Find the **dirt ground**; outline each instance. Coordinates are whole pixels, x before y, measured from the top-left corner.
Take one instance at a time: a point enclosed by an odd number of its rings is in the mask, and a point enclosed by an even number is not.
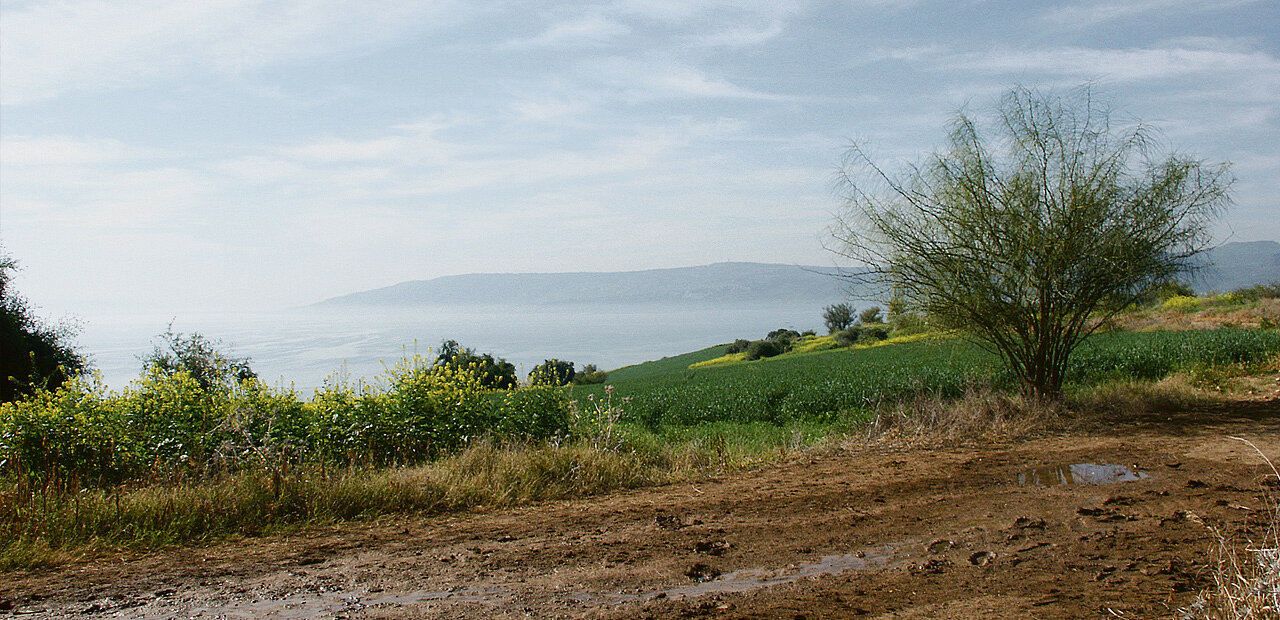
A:
[[[286,537],[247,540],[0,575],[0,613],[34,617],[241,618],[515,618],[519,617],[658,618],[989,618],[1170,617],[1210,581],[1205,567],[1215,539],[1203,522],[1235,535],[1264,533],[1259,520],[1280,491],[1255,449],[1230,437],[1248,438],[1272,459],[1280,455],[1280,401],[1273,398],[1173,415],[1151,415],[1104,431],[1071,433],[1016,443],[945,449],[856,447],[710,480],[519,508],[335,526]]]

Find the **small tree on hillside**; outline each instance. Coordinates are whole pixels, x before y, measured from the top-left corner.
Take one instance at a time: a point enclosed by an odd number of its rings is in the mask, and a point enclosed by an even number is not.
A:
[[[885,322],[881,314],[882,310],[879,306],[872,306],[859,313],[859,320],[863,325],[878,324]]]
[[[908,310],[922,311],[941,327],[963,330],[1002,358],[1030,397],[1059,399],[1069,355],[1099,324],[1156,286],[1193,267],[1192,258],[1205,249],[1211,220],[1228,204],[1229,175],[1227,165],[1209,165],[1182,155],[1159,153],[1145,126],[1120,127],[1087,87],[1065,97],[1017,87],[1002,98],[989,134],[963,111],[954,120],[947,145],[920,164],[893,175],[876,166],[860,148],[851,148],[841,178],[848,209],[832,230],[839,253],[869,267],[866,278],[897,297]]]
[[[823,315],[823,319],[829,333],[833,334],[847,328],[854,323],[854,308],[846,303],[841,303],[828,306],[824,309]]]

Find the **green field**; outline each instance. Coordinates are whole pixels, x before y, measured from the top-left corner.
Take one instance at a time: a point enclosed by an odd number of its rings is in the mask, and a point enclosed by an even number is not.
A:
[[[962,339],[944,338],[869,348],[831,350],[694,369],[688,364],[720,356],[723,346],[620,369],[609,376],[615,397],[631,398],[625,406],[624,420],[651,427],[719,422],[754,422],[785,423],[801,419],[829,418],[843,412],[868,410],[882,403],[923,392],[945,396],[959,395],[973,384],[988,384],[1007,389],[1013,384],[995,356]],[[1068,386],[1087,386],[1113,379],[1158,379],[1173,372],[1211,366],[1255,363],[1280,353],[1280,332],[1269,330],[1221,329],[1200,331],[1120,332],[1096,335],[1078,349],[1068,368]],[[575,399],[601,394],[603,386],[579,386],[572,391]]]

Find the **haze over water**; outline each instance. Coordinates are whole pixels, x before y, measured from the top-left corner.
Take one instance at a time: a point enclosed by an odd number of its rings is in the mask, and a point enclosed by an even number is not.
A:
[[[691,351],[740,338],[757,339],[776,328],[821,329],[821,308],[811,302],[749,305],[680,304],[524,306],[438,306],[411,308],[298,309],[257,313],[125,314],[99,315],[86,322],[77,340],[81,353],[88,355],[110,389],[118,391],[140,376],[142,361],[172,322],[173,331],[185,334],[196,333],[221,342],[219,350],[237,357],[250,357],[252,367],[267,384],[296,387],[305,396],[336,373],[345,371],[351,380],[373,381],[402,358],[418,353],[431,358],[442,340],[453,339],[466,346],[502,357],[515,364],[522,379],[533,366],[551,357],[574,362],[579,368],[590,362],[605,370]]]

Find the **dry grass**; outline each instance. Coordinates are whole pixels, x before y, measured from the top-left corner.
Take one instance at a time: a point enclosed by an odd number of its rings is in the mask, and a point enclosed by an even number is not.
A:
[[[929,395],[923,395],[882,408],[865,427],[865,440],[869,442],[920,445],[960,445],[986,441],[1008,441],[1063,427],[1069,417],[1065,409],[1058,406],[1029,401],[982,387],[974,387],[958,400]]]
[[[1174,411],[1185,410],[1222,402],[1225,397],[1221,392],[1204,389],[1205,385],[1194,373],[1183,372],[1174,374],[1157,381],[1135,380],[1118,380],[1078,390],[1069,396],[1069,406],[1082,422],[1095,421],[1113,422],[1117,416],[1151,413],[1157,411]]]
[[[1267,325],[1280,325],[1280,298],[1269,298],[1238,304],[1217,305],[1210,303],[1191,309],[1148,308],[1125,313],[1113,318],[1110,322],[1113,327],[1125,330],[1139,331],[1156,329],[1169,330],[1212,329],[1224,327],[1258,328]]]
[[[1182,619],[1229,620],[1280,619],[1280,506],[1275,497],[1267,494],[1262,518],[1262,535],[1250,538],[1245,535],[1233,536],[1193,515],[1189,515],[1212,532],[1216,543],[1211,553],[1214,562],[1209,567],[1213,585],[1200,593],[1195,603],[1179,611]],[[1250,442],[1240,439],[1254,448],[1270,467],[1275,480],[1280,482],[1280,475],[1272,461]]]
[[[0,532],[5,540],[0,546],[0,570],[62,563],[75,556],[125,548],[145,549],[170,544],[187,544],[231,536],[255,536],[277,530],[397,513],[436,514],[487,506],[504,507],[535,501],[586,496],[619,489],[673,482],[710,469],[734,467],[723,452],[715,453],[689,443],[643,446],[638,449],[606,449],[584,443],[514,445],[479,440],[456,455],[415,467],[341,471],[295,470],[282,477],[263,471],[247,472],[217,480],[173,484],[153,483],[115,489],[86,490],[78,493],[38,490],[21,497],[11,491],[0,492]]]

